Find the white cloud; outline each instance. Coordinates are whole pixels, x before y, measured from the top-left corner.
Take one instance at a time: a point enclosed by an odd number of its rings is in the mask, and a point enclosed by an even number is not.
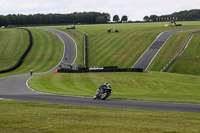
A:
[[[0,0],[0,14],[6,15],[9,14],[24,14],[45,13],[65,13],[80,12],[87,11],[85,12],[91,11],[106,12],[111,14],[112,16],[116,14],[120,16],[125,15],[129,16],[129,19],[134,20],[142,20],[144,16],[148,15],[148,16],[153,14],[158,15],[170,14],[177,11],[194,9],[198,9],[200,4],[200,0],[167,0],[163,1],[159,0],[72,0],[38,0]]]
[[[24,2],[26,3],[22,3],[19,8],[23,10],[25,9],[29,10],[27,9],[34,9],[39,7],[39,3],[33,2]]]

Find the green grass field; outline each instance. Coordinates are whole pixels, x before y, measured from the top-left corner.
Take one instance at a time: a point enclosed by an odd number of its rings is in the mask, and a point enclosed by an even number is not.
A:
[[[50,104],[45,103],[25,102],[14,101],[0,100],[0,132],[3,133],[67,133],[75,133],[79,132],[84,133],[100,133],[104,132],[115,133],[176,133],[200,133],[200,117],[199,113],[181,113],[169,112],[147,111],[140,111],[120,109],[105,108],[89,107],[83,107],[66,105]]]
[[[192,31],[188,31],[190,32],[182,32],[174,34],[173,36],[169,38],[169,39],[158,54],[157,55],[151,64],[148,69],[148,71],[161,71],[176,54],[180,51],[183,46],[189,35]]]
[[[196,103],[200,103],[199,94],[199,77],[193,76],[152,72],[145,73],[109,73],[75,74],[48,74],[37,76],[29,81],[29,85],[34,89],[39,91],[58,94],[77,95],[93,97],[97,87],[105,82],[109,82],[114,89],[111,98],[157,101],[173,102]],[[165,31],[179,29],[186,29],[199,28],[199,22],[179,22],[184,25],[181,27],[164,27],[164,23],[149,23],[127,24],[116,24],[94,25],[84,25],[76,26],[76,30],[65,30],[65,26],[53,27],[66,32],[72,35],[75,40],[80,39],[76,42],[81,45],[81,34],[85,33],[88,35],[89,43],[89,63],[91,67],[92,62],[98,66],[118,65],[120,67],[131,67],[133,64],[152,42],[160,32]],[[176,53],[180,50],[191,31],[189,32],[185,32],[177,33],[169,39],[148,70],[160,71]],[[121,31],[118,33],[107,33],[106,31],[108,27],[112,27]],[[107,55],[104,51],[103,54],[101,48],[105,49],[109,54]],[[102,54],[102,59],[98,54],[98,52]],[[116,50],[115,47],[119,47]]]
[[[75,41],[77,42],[78,46],[79,51],[83,51],[83,41],[81,37],[85,32],[88,37],[89,66],[117,66],[126,68],[131,67],[155,39],[161,32],[170,30],[185,29],[199,28],[200,25],[199,22],[178,22],[184,25],[181,27],[174,27],[176,26],[168,27],[164,27],[164,22],[160,23],[145,23],[123,24],[115,24],[93,25],[77,25],[75,30],[66,30],[66,26],[54,26],[53,28],[59,29],[64,31],[72,36]],[[107,33],[107,28],[111,28],[119,30],[119,33]],[[75,63],[81,63],[83,59],[83,53],[79,54],[77,59],[80,60]]]
[[[199,46],[200,38],[200,33],[196,34],[195,33],[190,43],[185,51],[172,65],[167,71],[167,72],[176,73],[189,74],[196,75],[200,75],[200,45]]]
[[[3,29],[5,30],[0,30],[0,50],[0,70],[4,70],[10,68],[14,66],[23,54],[28,47],[29,43],[29,37],[28,32],[22,29]]]
[[[2,74],[0,74],[0,77],[19,74],[29,73],[32,68],[34,72],[43,72],[48,71],[52,69],[58,64],[62,57],[63,53],[63,45],[61,40],[54,34],[50,32],[38,29],[28,29],[31,31],[33,38],[33,46],[31,50],[25,59],[23,63],[20,67],[13,71],[8,73]],[[1,61],[6,61],[3,59],[1,59]],[[12,29],[10,30],[14,30],[16,29]],[[23,52],[19,51],[20,52],[22,53]]]
[[[0,132],[4,133],[39,132],[89,132],[126,132],[173,133],[181,132],[185,133],[192,132],[196,133],[200,132],[200,119],[199,113],[182,113],[168,112],[146,111],[140,111],[120,109],[85,107],[41,103],[0,100]],[[72,74],[50,73],[36,76],[29,81],[29,85],[34,89],[44,92],[59,94],[78,95],[92,97],[95,93],[98,86],[108,81],[113,88],[113,92],[110,98],[128,99],[169,102],[194,103],[200,103],[200,80],[199,76],[154,72],[149,71],[144,73],[102,73]],[[83,48],[82,36],[85,32],[89,38],[89,66],[98,66],[117,65],[120,67],[131,67],[140,56],[153,41],[160,32],[169,30],[199,28],[199,22],[178,22],[183,24],[183,27],[164,27],[164,23],[149,23],[127,24],[84,25],[76,26],[77,30],[65,30],[66,26],[59,26],[54,28],[60,29],[68,33],[76,41],[78,48],[78,57],[76,63],[83,63]],[[35,29],[30,29],[33,35],[34,45],[31,51],[25,60],[22,66],[15,71],[5,74],[0,74],[1,77],[17,74],[27,73],[32,69],[36,72],[48,71],[54,67],[60,60],[62,56],[63,47],[62,43],[56,35],[46,31]],[[185,42],[180,38],[187,37],[188,33],[180,33],[172,37],[167,44],[165,50],[160,52],[166,53],[168,48],[171,54],[176,52],[175,47],[181,47],[182,44],[170,47],[172,43],[178,41]],[[188,52],[183,53],[189,57],[195,57],[199,52],[194,38],[198,39],[198,35],[192,39],[193,44]],[[107,28],[113,28],[119,30],[119,33],[107,33]],[[160,57],[157,59],[160,69],[163,64],[161,58],[167,59],[172,57]],[[183,64],[176,64],[180,58],[172,65],[175,67]],[[193,49],[194,56],[189,54]],[[193,70],[198,72],[198,66]],[[157,70],[155,65],[151,68]]]
[[[106,82],[110,83],[113,89],[112,94],[110,98],[123,99],[141,100],[150,101],[175,102],[190,103],[200,103],[200,84],[199,86],[200,78],[197,76],[192,76],[177,74],[171,74],[155,72],[147,72],[145,73],[87,73],[77,74],[55,73],[50,73],[36,76],[29,81],[29,86],[34,89],[41,92],[45,92],[57,94],[63,94],[81,96],[93,97],[98,87]]]

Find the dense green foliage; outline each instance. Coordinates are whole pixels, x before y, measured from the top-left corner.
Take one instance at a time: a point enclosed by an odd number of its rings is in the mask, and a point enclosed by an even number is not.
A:
[[[101,133],[103,132],[116,133],[177,133],[181,132],[182,133],[198,133],[200,130],[199,122],[200,124],[200,117],[199,113],[182,113],[170,112],[148,111],[138,111],[132,110],[103,108],[91,107],[83,107],[66,105],[50,104],[44,103],[26,102],[12,101],[0,100],[0,106],[1,104],[0,113],[0,132],[3,133],[64,133],[68,132],[73,133]]]
[[[120,20],[118,15],[114,15],[113,18],[113,20],[114,22],[118,22]]]
[[[62,94],[82,96],[92,97],[95,94],[98,87],[106,82],[110,83],[113,89],[112,93],[111,98],[122,99],[142,100],[153,101],[177,102],[192,103],[200,103],[200,88],[199,81],[200,83],[200,78],[196,76],[192,76],[176,74],[171,74],[155,72],[150,72],[146,73],[87,73],[81,74],[51,73],[37,76],[31,79],[29,82],[30,87],[38,91],[51,93],[58,94]]]
[[[154,22],[159,20],[155,19],[159,17],[162,18],[158,21],[168,21],[172,19],[176,19],[176,16],[178,20],[181,21],[200,21],[200,9],[191,9],[193,10],[190,10],[186,11],[188,10],[177,12],[175,12],[171,14],[167,15],[163,15],[159,16],[155,15],[151,15],[150,17],[146,16],[142,19],[145,21],[152,21]]]
[[[178,20],[183,21],[200,21],[200,9],[195,9],[191,10],[187,11],[188,10],[173,13],[169,15],[164,15],[160,17],[178,17]]]
[[[98,17],[102,17],[101,18],[100,20],[104,19],[104,22],[102,23],[108,23],[106,22],[110,21],[110,16],[108,13],[90,12],[86,12],[80,13],[74,12],[76,13],[66,14],[36,14],[32,15],[31,13],[30,15],[16,14],[18,15],[14,14],[12,15],[10,14],[6,16],[0,15],[0,26],[14,25],[27,25],[42,24],[46,25],[51,24],[79,24],[77,23],[86,24],[93,24],[98,23],[100,22],[98,18]]]
[[[5,30],[0,30],[0,50],[0,70],[4,70],[12,67],[16,64],[22,55],[23,55],[29,44],[29,37],[28,32],[22,29],[3,29]]]
[[[54,34],[50,32],[38,29],[28,29],[31,31],[33,38],[33,46],[31,50],[27,56],[24,60],[23,64],[20,67],[13,71],[5,74],[0,74],[0,77],[17,74],[20,74],[29,73],[29,72],[32,68],[34,72],[44,72],[54,68],[59,62],[61,60],[63,53],[63,45],[60,39]],[[3,63],[4,60],[5,59],[1,59]],[[3,53],[1,53],[1,56],[3,56]],[[14,30],[16,29],[12,29],[10,30]]]

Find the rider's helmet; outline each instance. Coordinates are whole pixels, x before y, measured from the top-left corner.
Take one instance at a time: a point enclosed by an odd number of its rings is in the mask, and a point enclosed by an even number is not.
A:
[[[111,89],[111,87],[109,83],[107,83],[103,84],[108,88],[106,89]]]
[[[108,83],[103,84],[106,85],[108,85]]]

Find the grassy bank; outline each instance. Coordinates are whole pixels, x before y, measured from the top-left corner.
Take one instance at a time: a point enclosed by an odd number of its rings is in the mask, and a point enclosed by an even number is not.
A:
[[[167,71],[167,72],[176,73],[189,74],[196,75],[200,75],[200,69],[199,71],[200,65],[200,44],[199,46],[200,38],[200,33],[196,34],[195,33],[190,43],[185,51],[172,65]]]
[[[109,24],[99,25],[76,25],[76,30],[66,30],[66,26],[54,26],[53,28],[59,29],[64,31],[71,35],[78,45],[78,49],[80,48],[82,49],[78,51],[83,51],[83,40],[79,37],[82,37],[85,32],[88,36],[89,66],[112,66],[127,67],[131,67],[143,53],[156,38],[161,32],[170,30],[185,29],[190,29],[199,27],[199,22],[179,22],[184,25],[180,27],[171,26],[173,27],[164,27],[165,22],[160,23],[144,23],[122,24]],[[108,27],[115,30],[119,30],[119,33],[107,33]],[[83,62],[83,55],[82,53],[78,55],[79,63]]]
[[[149,72],[147,73],[84,73],[80,74],[50,73],[37,76],[31,79],[29,82],[30,87],[38,91],[51,93],[58,94],[62,94],[82,96],[92,97],[95,93],[97,88],[98,87],[106,82],[110,83],[113,89],[112,93],[111,98],[122,99],[142,100],[149,101],[175,102],[192,103],[200,103],[200,88],[199,81],[200,83],[200,78],[196,76],[191,76],[176,74],[171,74],[155,72]]]
[[[153,71],[161,71],[175,55],[180,51],[183,46],[189,35],[192,31],[188,31],[190,32],[182,32],[174,34],[173,36],[169,38],[169,39],[157,55],[149,67],[148,70]]]
[[[100,108],[94,107],[83,107],[66,105],[48,104],[44,103],[24,102],[1,100],[0,101],[1,106],[0,111],[0,132],[3,133],[61,133],[71,132],[70,133],[80,132],[83,133],[100,133],[104,132],[115,133],[139,133],[137,132],[144,133],[162,133],[174,132],[189,133],[187,132],[198,133],[200,130],[199,124],[200,122],[200,115],[197,113],[182,113],[168,112],[146,111],[125,110],[119,109]]]
[[[4,70],[12,67],[18,62],[20,58],[24,53],[27,48],[28,48],[29,42],[29,37],[28,32],[22,29],[3,29],[5,30],[0,30],[0,50],[0,70]]]
[[[34,72],[44,72],[54,68],[57,65],[61,59],[63,54],[63,45],[60,39],[54,34],[50,32],[42,30],[36,29],[28,29],[31,31],[33,38],[33,46],[31,50],[25,59],[23,63],[20,67],[13,71],[5,74],[0,74],[0,77],[19,74],[29,73],[29,72],[32,68]],[[5,61],[4,59],[1,60]],[[10,46],[13,47],[15,46]]]
[[[54,28],[58,30],[60,30],[66,33],[76,42],[77,48],[77,57],[75,63],[76,64],[80,64],[83,68],[84,60],[84,36],[83,38],[84,33],[78,30],[73,30],[75,29],[71,30],[66,30],[66,27],[68,26],[52,26],[49,28]]]

